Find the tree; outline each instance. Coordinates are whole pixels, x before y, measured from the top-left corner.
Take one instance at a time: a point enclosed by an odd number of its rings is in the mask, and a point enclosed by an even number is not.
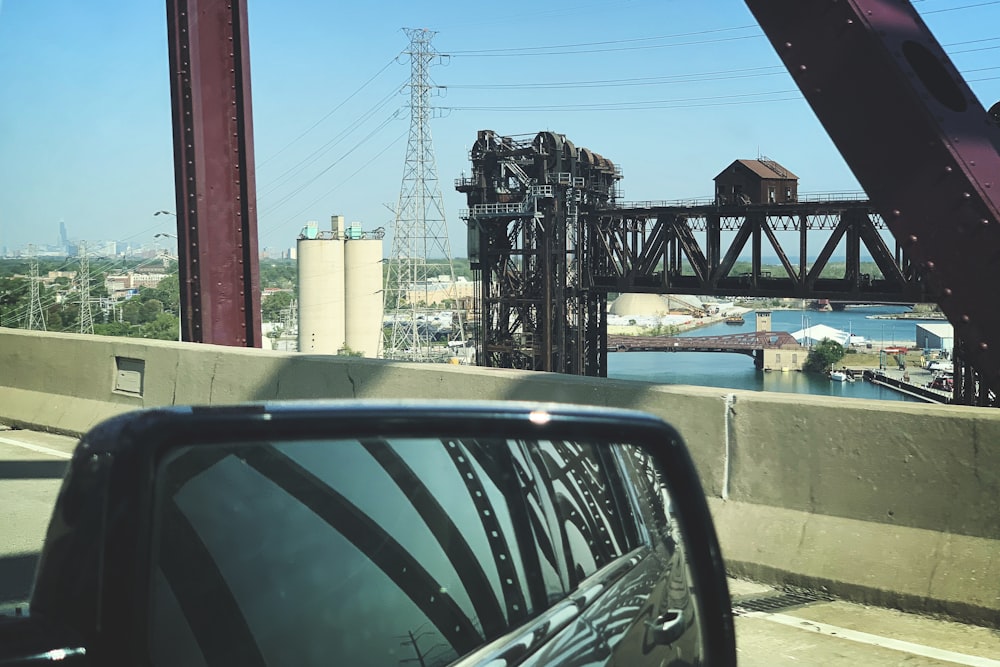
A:
[[[142,323],[149,323],[155,321],[160,314],[164,312],[163,303],[157,299],[150,299],[141,304],[139,310]]]
[[[176,316],[170,313],[160,312],[153,320],[143,325],[140,329],[139,335],[144,338],[151,338],[163,340],[177,340],[179,331],[179,322]]]
[[[824,339],[812,348],[802,369],[808,372],[821,373],[829,372],[833,365],[840,361],[846,354],[845,348],[840,344],[830,339]]]
[[[276,292],[264,298],[262,302],[262,320],[268,322],[278,322],[282,320],[283,312],[289,308],[294,296],[289,292]]]
[[[176,315],[179,314],[179,284],[177,274],[172,274],[161,280],[157,286],[152,288],[141,288],[139,296],[144,303],[154,299],[161,302],[163,312],[169,312]]]

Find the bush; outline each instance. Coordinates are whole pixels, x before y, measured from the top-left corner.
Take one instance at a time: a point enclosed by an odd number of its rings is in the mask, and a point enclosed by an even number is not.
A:
[[[844,347],[835,341],[828,339],[824,339],[811,349],[802,370],[809,372],[822,373],[829,372],[832,366],[838,362],[845,356],[846,352]]]

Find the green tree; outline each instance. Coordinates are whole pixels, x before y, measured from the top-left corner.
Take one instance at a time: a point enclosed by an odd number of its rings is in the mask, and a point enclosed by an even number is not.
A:
[[[179,331],[179,321],[176,316],[170,313],[160,312],[153,320],[145,324],[140,328],[139,335],[144,338],[150,338],[164,340],[177,340]]]
[[[155,288],[145,288],[141,289],[139,295],[141,300],[145,302],[155,299],[161,303],[163,312],[169,312],[176,315],[179,314],[179,283],[177,274],[172,274],[164,278]]]
[[[282,317],[282,311],[288,309],[293,299],[293,294],[289,292],[276,292],[264,298],[262,302],[262,321],[273,322],[281,321]]]
[[[149,323],[155,321],[164,311],[163,303],[156,299],[150,299],[141,304],[139,310],[141,319],[141,323]]]
[[[824,339],[812,348],[802,369],[808,372],[821,373],[829,372],[833,365],[840,361],[846,354],[845,348],[840,344],[830,339]]]

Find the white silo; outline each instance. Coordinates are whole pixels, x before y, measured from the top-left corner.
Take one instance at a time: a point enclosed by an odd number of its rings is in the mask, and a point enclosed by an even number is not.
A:
[[[298,288],[299,292],[298,311],[298,348],[300,352],[318,354],[337,354],[346,344],[345,322],[344,243],[342,233],[338,233],[337,216],[333,216],[334,230],[329,232],[313,232],[315,227],[307,226],[297,243]]]
[[[377,358],[380,350],[383,322],[383,245],[380,233],[376,238],[361,238],[360,229],[353,226],[348,232],[345,253],[345,297],[346,343],[348,348],[369,358]],[[377,236],[370,233],[364,237]]]

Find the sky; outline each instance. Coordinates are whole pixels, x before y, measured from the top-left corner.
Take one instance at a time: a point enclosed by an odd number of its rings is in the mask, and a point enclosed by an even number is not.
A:
[[[417,0],[366,3],[319,0],[248,0],[259,241],[260,248],[290,249],[304,223],[340,214],[368,229],[385,227],[387,255],[403,171],[409,130],[407,28],[435,30],[433,45],[442,57],[430,72],[436,86],[431,132],[453,256],[465,257],[464,196],[454,191],[453,180],[470,171],[468,152],[479,129],[492,129],[502,135],[530,135],[553,130],[621,165],[625,201],[712,197],[714,177],[735,159],[766,155],[799,175],[800,193],[861,191],[858,183],[823,130],[742,1],[621,0],[482,3]],[[78,0],[0,0],[0,247],[56,243],[61,220],[72,240],[115,240],[150,244],[155,233],[174,233],[174,218],[153,213],[175,208],[165,9],[163,1],[107,0],[99,5]],[[1000,0],[920,0],[914,4],[986,109],[1000,98]]]

